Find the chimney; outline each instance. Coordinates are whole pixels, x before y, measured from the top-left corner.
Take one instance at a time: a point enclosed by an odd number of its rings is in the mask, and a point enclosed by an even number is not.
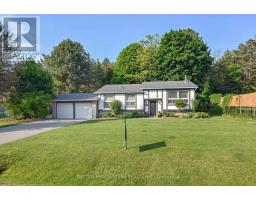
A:
[[[184,82],[187,83],[187,76],[185,74],[185,78]]]

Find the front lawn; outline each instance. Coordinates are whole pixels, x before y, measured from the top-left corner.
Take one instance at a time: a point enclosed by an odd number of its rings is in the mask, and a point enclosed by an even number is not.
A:
[[[0,119],[0,128],[2,128],[8,126],[19,124],[25,121],[20,120],[16,120],[4,119]]]
[[[123,121],[119,120],[92,121],[67,127],[38,135],[15,142],[0,146],[0,184],[13,185],[256,185],[256,121],[218,117],[207,119],[178,119],[174,118],[164,119],[128,119],[128,151],[124,150]]]

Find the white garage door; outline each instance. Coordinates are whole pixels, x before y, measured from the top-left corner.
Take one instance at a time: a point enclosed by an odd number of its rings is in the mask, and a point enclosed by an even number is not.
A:
[[[85,102],[87,103],[83,102],[85,103],[75,103],[75,118],[78,119],[92,119],[92,107],[91,103]]]
[[[73,119],[73,103],[57,103],[57,118],[62,119]]]

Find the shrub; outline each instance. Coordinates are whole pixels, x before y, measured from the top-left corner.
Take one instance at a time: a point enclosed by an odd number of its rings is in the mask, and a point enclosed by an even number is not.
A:
[[[100,117],[103,118],[112,118],[113,116],[114,115],[110,112],[104,112],[100,114]]]
[[[180,110],[184,108],[186,106],[186,102],[182,99],[177,99],[175,103],[175,105],[178,109],[178,112],[180,112]]]
[[[209,96],[210,102],[211,104],[215,104],[219,105],[221,100],[222,95],[220,94],[214,93],[216,94],[212,94]]]
[[[115,116],[117,116],[121,114],[121,108],[122,104],[121,101],[117,100],[115,100],[111,102],[110,105],[111,109],[111,113]]]
[[[157,115],[158,118],[161,118],[163,116],[162,112],[158,112]]]
[[[142,117],[142,114],[136,111],[132,111],[134,112],[128,112],[124,114],[120,115],[120,118],[128,118],[126,119],[133,118],[138,118]]]
[[[228,109],[230,101],[231,101],[232,97],[232,95],[231,94],[227,94],[223,97],[222,106],[221,104],[224,113],[226,113]]]
[[[223,110],[221,106],[218,104],[214,103],[210,105],[210,108],[209,113],[212,115],[222,115],[223,114]]]
[[[199,100],[195,99],[192,101],[192,108],[193,112],[197,112],[199,109]]]
[[[51,76],[48,71],[44,69],[42,65],[32,60],[27,60],[18,67],[14,72],[17,78],[17,80],[14,85],[9,98],[6,103],[7,113],[13,118],[19,119],[20,118],[45,118],[49,113],[50,109],[50,102],[52,98],[53,94],[53,81]]]
[[[0,113],[0,118],[7,118],[9,116],[5,113]]]
[[[208,118],[209,116],[209,114],[205,112],[190,112],[186,113],[184,117],[188,119],[191,118],[196,118],[194,119],[199,118]]]
[[[28,118],[46,118],[49,114],[50,105],[51,95],[45,94],[38,92],[33,92],[31,93],[25,93],[23,96],[19,97],[11,97],[6,104],[7,111],[9,115],[13,118],[17,119]]]
[[[174,117],[175,115],[175,113],[171,112],[164,111],[163,114],[164,117]]]

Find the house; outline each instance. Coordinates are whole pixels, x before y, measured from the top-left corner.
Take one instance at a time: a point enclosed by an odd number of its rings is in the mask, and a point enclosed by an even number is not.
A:
[[[195,92],[198,87],[193,82],[186,80],[183,81],[160,81],[144,82],[140,84],[119,84],[105,85],[92,94],[85,93],[65,94],[57,97],[54,101],[53,111],[55,110],[54,118],[63,118],[86,119],[96,118],[101,112],[110,112],[110,102],[114,100],[119,100],[122,104],[122,108],[123,112],[128,112],[135,111],[140,112],[148,116],[156,116],[157,112],[172,111],[176,111],[177,109],[175,103],[177,99],[183,99],[187,103],[186,110],[192,110],[192,102],[195,97]]]

